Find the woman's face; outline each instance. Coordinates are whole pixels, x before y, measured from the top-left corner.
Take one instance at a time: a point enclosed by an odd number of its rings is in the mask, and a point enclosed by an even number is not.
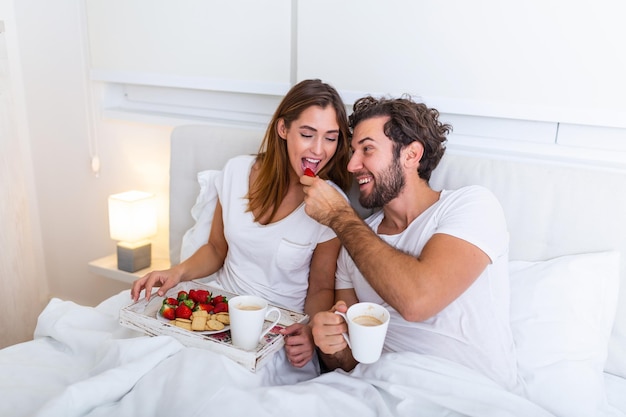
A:
[[[288,129],[283,119],[279,119],[277,128],[279,136],[287,142],[287,149],[291,167],[298,177],[303,175],[307,167],[317,174],[330,160],[337,150],[339,134],[339,128],[336,118],[336,113],[332,105],[325,108],[317,106],[311,106],[302,112],[299,118],[293,121]]]

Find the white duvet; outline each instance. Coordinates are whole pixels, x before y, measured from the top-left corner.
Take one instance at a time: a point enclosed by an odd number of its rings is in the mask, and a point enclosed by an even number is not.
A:
[[[481,416],[551,416],[551,414],[523,398],[506,391],[490,380],[463,366],[433,357],[407,353],[386,354],[375,364],[358,366],[351,374],[332,372],[306,382],[277,386],[267,386],[267,381],[226,358],[206,350],[185,347],[171,337],[147,337],[120,326],[117,315],[120,308],[131,302],[126,290],[93,309],[54,298],[41,314],[33,341],[5,348],[0,356],[0,416],[196,416],[224,415],[275,416]]]

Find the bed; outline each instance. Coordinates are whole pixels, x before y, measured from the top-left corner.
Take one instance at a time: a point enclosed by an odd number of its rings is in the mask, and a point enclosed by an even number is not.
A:
[[[465,366],[429,356],[406,353],[385,353],[376,364],[358,366],[352,373],[331,372],[301,383],[268,384],[230,359],[205,349],[185,346],[169,336],[149,337],[119,324],[119,311],[131,302],[126,290],[93,308],[53,298],[40,316],[33,340],[0,350],[0,416],[189,416],[219,414],[264,416],[303,415],[417,416],[557,416],[561,417],[626,416],[626,240],[626,171],[598,166],[577,166],[502,154],[481,154],[452,147],[432,176],[432,188],[455,188],[468,184],[481,184],[493,190],[504,207],[510,231],[511,322],[517,347],[519,368],[526,387],[511,393]],[[262,133],[256,129],[191,125],[174,128],[171,139],[170,196],[170,256],[173,263],[186,255],[211,222],[202,209],[208,202],[198,173],[220,169],[230,156],[256,152]],[[363,216],[368,212],[358,207]]]

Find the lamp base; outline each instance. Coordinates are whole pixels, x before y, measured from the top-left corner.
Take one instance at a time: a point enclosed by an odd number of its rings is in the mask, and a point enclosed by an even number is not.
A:
[[[118,269],[121,270],[132,273],[149,267],[151,263],[151,242],[145,242],[132,245],[121,242],[117,244],[117,255]]]

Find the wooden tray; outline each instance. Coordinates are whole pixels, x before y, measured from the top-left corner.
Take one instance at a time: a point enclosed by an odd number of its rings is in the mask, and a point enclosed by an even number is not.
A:
[[[208,335],[186,330],[156,319],[164,298],[154,295],[149,302],[143,299],[120,310],[120,324],[124,326],[153,336],[166,335],[176,338],[185,346],[208,349],[227,356],[253,372],[262,367],[272,355],[284,346],[283,336],[279,334],[279,330],[295,323],[305,323],[309,320],[306,314],[296,312],[272,305],[281,311],[281,318],[278,323],[264,338],[254,351],[245,351],[232,345],[229,331]],[[231,299],[237,295],[199,282],[190,281],[181,283],[167,292],[166,296],[175,296],[182,290],[188,291],[192,289],[206,289],[214,295],[223,295]],[[265,326],[270,326],[270,322],[266,321]]]

